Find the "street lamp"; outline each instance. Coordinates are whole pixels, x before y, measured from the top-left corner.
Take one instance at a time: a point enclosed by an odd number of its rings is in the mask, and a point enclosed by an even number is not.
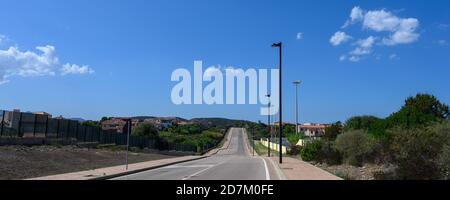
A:
[[[296,111],[295,109],[296,117],[296,125],[295,130],[296,128],[296,133],[298,136],[299,132],[298,127],[299,123],[299,119],[298,110],[299,109],[298,104],[298,87],[302,82],[298,80],[296,81],[294,81],[293,84],[295,85],[296,89],[296,105],[295,107]]]
[[[280,140],[279,147],[279,161],[281,165],[282,163],[282,142],[283,132],[282,109],[283,111],[282,106],[282,42],[278,43],[275,43],[271,46],[274,48],[279,48],[279,63],[280,61],[279,68],[279,88],[280,96],[279,94],[280,112],[280,117],[279,115],[280,121],[280,131],[279,136]]]
[[[271,157],[271,152],[270,147],[271,149],[271,143],[270,139],[271,135],[271,127],[270,123],[271,111],[270,113],[271,109],[271,102],[270,98],[271,96],[272,95],[268,94],[266,96],[268,99],[268,135],[269,133],[268,138],[268,157]]]

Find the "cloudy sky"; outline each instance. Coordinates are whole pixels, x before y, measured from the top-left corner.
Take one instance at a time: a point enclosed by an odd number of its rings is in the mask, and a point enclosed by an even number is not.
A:
[[[171,89],[177,83],[171,82],[171,72],[180,67],[193,69],[194,60],[202,60],[205,66],[232,66],[242,68],[277,68],[277,54],[270,46],[273,42],[284,41],[284,65],[285,117],[290,121],[294,121],[294,88],[290,82],[301,79],[303,83],[300,89],[300,117],[302,122],[332,122],[346,119],[354,115],[368,114],[385,117],[400,107],[406,97],[421,92],[432,93],[446,103],[450,103],[450,55],[450,3],[446,1],[282,1],[207,1],[81,0],[45,0],[35,1],[13,0],[1,0],[0,19],[0,109],[10,110],[16,108],[26,111],[47,111],[55,115],[96,119],[105,116],[147,115],[193,117],[223,117],[264,121],[265,117],[259,115],[260,106],[236,105],[218,105],[214,106],[196,105],[174,106],[171,100]]]

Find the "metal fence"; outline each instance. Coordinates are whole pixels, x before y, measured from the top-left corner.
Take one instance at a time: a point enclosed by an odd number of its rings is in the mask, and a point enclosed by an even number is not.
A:
[[[28,113],[13,111],[8,111],[0,110],[0,118],[1,122],[0,127],[0,139],[10,138],[19,139],[44,139],[75,140],[78,142],[91,142],[101,144],[127,145],[127,134],[108,131],[105,131],[98,127],[84,126],[77,121],[65,119],[59,119],[51,118],[47,115]],[[129,143],[131,147],[154,149],[165,151],[196,152],[200,152],[203,153],[205,147],[198,148],[198,147],[194,145],[169,143],[158,138],[154,139],[145,137],[133,136],[131,134]]]

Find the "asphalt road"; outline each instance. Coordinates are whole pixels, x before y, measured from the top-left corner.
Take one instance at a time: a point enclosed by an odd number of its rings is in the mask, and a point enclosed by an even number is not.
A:
[[[215,155],[204,159],[193,161],[152,170],[125,176],[114,179],[115,180],[276,180],[280,179],[279,171],[271,160],[256,156],[254,158],[250,153],[244,135],[244,129],[235,128],[230,131],[231,139],[228,148],[220,151]]]

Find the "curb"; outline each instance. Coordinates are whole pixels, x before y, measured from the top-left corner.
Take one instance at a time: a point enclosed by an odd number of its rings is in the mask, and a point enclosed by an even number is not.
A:
[[[268,160],[269,160],[269,161],[273,166],[276,172],[280,179],[281,180],[288,180],[282,169],[281,169],[279,164],[274,162],[271,158],[265,157],[263,158]]]
[[[102,180],[106,180],[115,178],[128,175],[134,174],[146,171],[160,168],[172,165],[188,162],[198,160],[207,158],[209,156],[202,156],[202,157],[184,160],[160,165],[149,167],[141,169],[130,171],[125,172],[116,174],[108,175],[100,177],[92,178],[93,179],[88,179],[88,181]]]

